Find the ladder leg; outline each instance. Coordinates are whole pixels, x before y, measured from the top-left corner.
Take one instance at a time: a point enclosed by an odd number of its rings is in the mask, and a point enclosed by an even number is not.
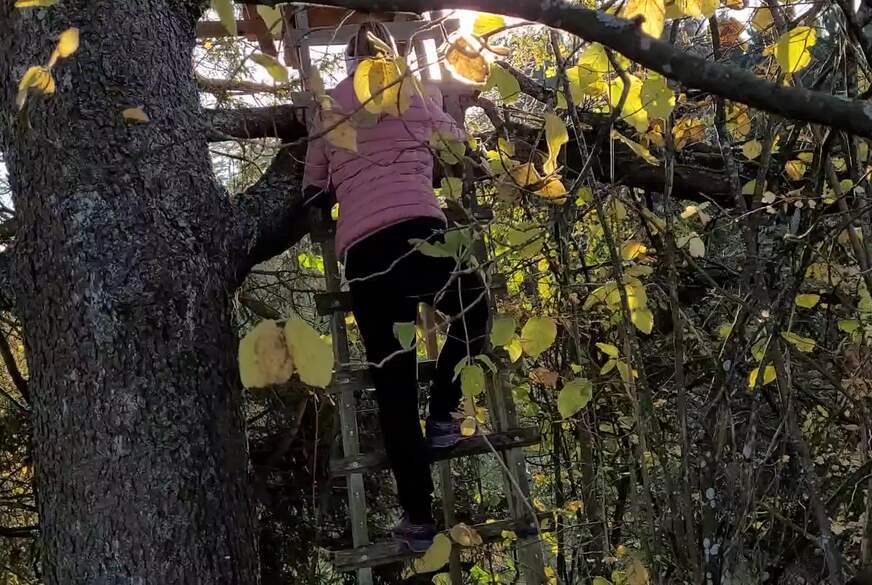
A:
[[[351,474],[348,478],[348,499],[351,519],[353,543],[356,548],[369,544],[367,520],[367,507],[362,474]],[[356,399],[353,390],[349,389],[339,393],[339,411],[344,457],[352,457],[360,454],[360,446],[357,419]],[[335,356],[339,363],[348,363],[350,354],[344,317],[338,310],[331,317],[332,338]],[[321,244],[328,292],[338,292],[340,287],[339,267],[333,240],[329,239]],[[359,585],[373,585],[371,568],[364,568],[357,571]]]
[[[455,505],[455,494],[451,470],[451,464],[450,459],[439,463],[440,484],[442,495],[443,515],[446,529],[450,529],[456,522]],[[428,359],[438,359],[438,349],[435,328],[436,328],[434,311],[431,306],[421,305],[420,310],[421,321],[424,332],[424,342]],[[462,585],[463,581],[460,563],[460,553],[458,547],[453,546],[449,560],[449,573],[452,585]]]
[[[535,521],[531,513],[528,502],[530,493],[525,460],[522,449],[511,449],[501,456],[509,472],[508,476],[504,472],[504,487],[511,516],[517,522],[535,526]],[[541,585],[544,581],[544,562],[540,535],[519,538],[516,545],[520,568],[524,576],[524,582],[528,585]],[[496,374],[488,392],[493,416],[493,423],[499,431],[517,427],[517,415],[513,400],[501,374]]]

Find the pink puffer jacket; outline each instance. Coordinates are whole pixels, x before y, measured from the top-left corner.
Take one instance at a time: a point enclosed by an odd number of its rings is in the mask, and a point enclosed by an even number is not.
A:
[[[381,229],[412,218],[425,217],[445,219],[432,188],[433,156],[427,145],[434,130],[453,135],[457,139],[464,140],[464,134],[451,117],[442,111],[441,96],[438,90],[425,99],[415,95],[409,108],[401,118],[385,115],[371,127],[356,127],[358,152],[337,148],[322,137],[309,143],[303,185],[334,190],[340,209],[336,238],[337,254],[341,259],[352,245]],[[328,93],[334,98],[338,109],[345,113],[356,112],[361,106],[354,93],[352,78],[346,78]]]

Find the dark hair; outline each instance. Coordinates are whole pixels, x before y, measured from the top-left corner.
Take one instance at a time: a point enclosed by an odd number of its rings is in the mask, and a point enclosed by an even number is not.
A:
[[[387,28],[383,23],[375,21],[368,21],[361,24],[358,30],[352,37],[346,47],[345,55],[349,57],[373,57],[383,52],[370,40],[368,35],[370,34],[383,42],[390,47],[393,53],[396,54],[396,47],[392,36]]]

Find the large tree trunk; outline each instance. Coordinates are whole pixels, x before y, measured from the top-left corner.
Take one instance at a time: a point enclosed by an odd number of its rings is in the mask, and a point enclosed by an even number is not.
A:
[[[242,238],[240,224],[211,170],[191,63],[195,22],[203,6],[193,0],[65,0],[53,8],[17,11],[5,0],[0,5],[0,122],[20,227],[14,249],[17,310],[24,324],[33,400],[34,454],[47,583],[52,585],[253,584],[257,582],[255,521],[247,483],[247,459],[230,308]],[[72,25],[82,30],[79,52],[56,65],[57,94],[31,97],[21,116],[14,111],[15,85],[28,66],[46,63],[59,33]],[[141,105],[152,122],[127,127],[120,111]]]

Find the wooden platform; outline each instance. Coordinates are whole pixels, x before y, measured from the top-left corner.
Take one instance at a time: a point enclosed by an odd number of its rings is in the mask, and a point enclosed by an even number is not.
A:
[[[440,449],[431,451],[432,461],[443,461],[467,456],[487,454],[492,453],[491,447],[497,451],[501,451],[529,446],[538,443],[541,439],[538,429],[529,427],[471,437],[450,448]],[[333,476],[354,473],[363,473],[388,466],[387,454],[383,451],[375,451],[351,457],[330,460],[330,472]]]
[[[423,554],[410,552],[404,545],[391,541],[385,541],[343,551],[336,551],[332,553],[334,566],[337,570],[345,572],[357,569],[377,566],[400,562],[414,558]],[[514,531],[519,537],[536,535],[536,523],[510,520],[502,520],[494,522],[481,524],[473,526],[485,542],[495,542],[503,539],[502,533],[509,530]]]

